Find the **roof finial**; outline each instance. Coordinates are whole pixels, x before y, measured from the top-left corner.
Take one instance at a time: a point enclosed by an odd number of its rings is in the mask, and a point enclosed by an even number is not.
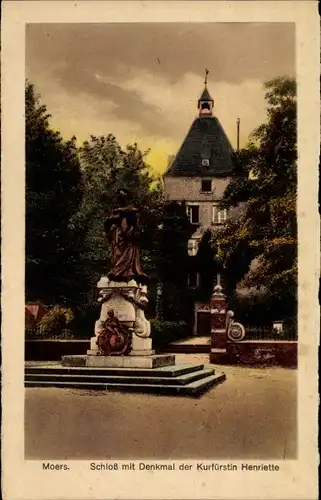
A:
[[[207,77],[209,73],[209,70],[207,69],[205,69],[205,80],[204,83],[206,87],[207,85]]]

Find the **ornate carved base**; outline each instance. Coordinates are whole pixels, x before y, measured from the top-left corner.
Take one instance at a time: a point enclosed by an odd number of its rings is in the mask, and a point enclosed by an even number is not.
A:
[[[145,307],[148,302],[147,295],[147,287],[137,283],[133,280],[127,283],[110,281],[107,277],[102,277],[98,284],[101,306],[101,310],[100,317],[95,326],[95,337],[91,337],[91,343],[90,350],[86,351],[88,356],[115,356],[119,355],[144,356],[149,356],[154,354],[152,347],[152,340],[149,338],[150,334],[150,323],[145,317],[144,311]]]
[[[98,355],[108,356],[111,355],[122,355],[129,354],[131,350],[132,337],[132,333],[131,329],[120,323],[117,317],[114,316],[114,310],[110,309],[108,312],[109,317],[107,319],[103,324],[103,326],[97,338]]]

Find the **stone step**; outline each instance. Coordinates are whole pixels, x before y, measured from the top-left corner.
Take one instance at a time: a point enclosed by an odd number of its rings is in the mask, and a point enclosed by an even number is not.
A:
[[[199,395],[200,395],[210,388],[222,382],[226,379],[226,377],[225,373],[221,372],[217,373],[215,373],[203,379],[193,382],[188,386],[189,388],[190,394]]]
[[[81,356],[77,355],[62,356],[61,361],[61,366],[76,367],[84,366],[94,368],[118,368],[127,369],[136,368],[145,369],[158,368],[166,366],[166,367],[175,365],[175,355],[168,353],[167,354],[137,355],[132,353],[127,356],[108,356],[86,355]]]
[[[217,373],[189,383],[185,385],[167,384],[160,385],[152,384],[140,384],[142,383],[133,384],[117,382],[112,383],[78,382],[68,382],[28,381],[24,382],[26,387],[37,387],[41,388],[48,387],[71,388],[76,388],[88,390],[97,390],[133,392],[150,393],[164,394],[168,395],[172,394],[176,395],[199,396],[211,387],[219,383],[224,381],[226,377],[224,373]]]
[[[67,373],[61,374],[42,373],[26,374],[25,379],[26,381],[53,382],[84,382],[103,383],[107,384],[112,383],[162,385],[170,385],[174,383],[177,385],[185,385],[200,379],[205,378],[216,373],[212,367],[200,370],[196,369],[194,371],[173,377],[169,377],[155,376],[152,369],[150,374],[143,376],[125,376],[121,373],[116,375],[96,375],[84,373],[80,375]]]
[[[173,378],[199,370],[203,370],[204,366],[203,364],[192,364],[188,363],[184,364],[165,366],[157,368],[123,368],[79,367],[66,367],[58,364],[56,365],[42,363],[34,366],[29,365],[25,367],[25,375],[34,374],[38,374],[45,373],[49,375],[67,374],[72,375],[93,375],[112,376],[143,377],[148,376]]]

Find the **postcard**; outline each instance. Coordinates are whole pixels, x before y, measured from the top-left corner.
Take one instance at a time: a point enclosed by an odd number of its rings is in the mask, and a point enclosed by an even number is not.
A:
[[[317,444],[320,236],[318,205],[320,130],[320,28],[316,2],[298,1],[119,1],[8,1],[3,2],[2,40],[2,346],[3,413],[2,436],[3,488],[5,500],[105,499],[317,499]]]

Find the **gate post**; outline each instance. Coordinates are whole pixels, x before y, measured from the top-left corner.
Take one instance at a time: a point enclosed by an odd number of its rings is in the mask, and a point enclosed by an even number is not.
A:
[[[222,292],[222,288],[219,284],[214,287],[214,291],[211,298],[211,351],[214,352],[213,350],[218,349],[226,349],[227,337],[226,325],[227,311],[227,303],[226,296]]]

